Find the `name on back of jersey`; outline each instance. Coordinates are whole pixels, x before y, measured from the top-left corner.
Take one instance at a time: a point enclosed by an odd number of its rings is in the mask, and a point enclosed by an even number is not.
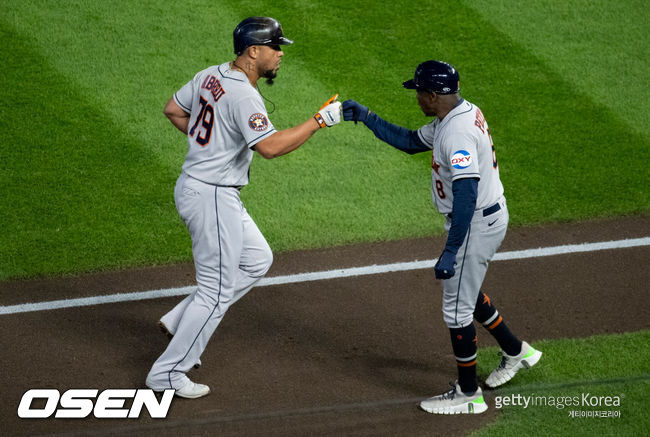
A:
[[[477,107],[476,108],[476,116],[474,124],[480,129],[483,134],[485,134],[485,129],[486,121],[484,115],[483,115],[481,110]]]
[[[216,102],[226,93],[222,86],[220,82],[216,77],[212,75],[207,75],[203,82],[202,88],[208,90],[211,94],[215,102]]]

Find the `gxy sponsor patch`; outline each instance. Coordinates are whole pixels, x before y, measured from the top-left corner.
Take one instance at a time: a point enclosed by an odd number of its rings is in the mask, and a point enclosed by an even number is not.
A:
[[[472,161],[472,158],[469,152],[461,149],[453,154],[451,160],[451,164],[454,168],[459,169],[464,169],[470,166]]]

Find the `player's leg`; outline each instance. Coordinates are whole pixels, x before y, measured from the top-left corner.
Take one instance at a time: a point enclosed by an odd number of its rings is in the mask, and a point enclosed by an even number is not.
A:
[[[197,292],[188,303],[181,317],[176,331],[166,350],[154,364],[147,379],[147,385],[153,388],[180,388],[189,381],[185,374],[199,358],[206,346],[209,339],[233,301],[235,287],[242,244],[241,203],[236,189],[209,186],[190,179],[177,201],[181,215],[185,221],[192,237],[194,259],[197,278]]]
[[[242,251],[234,295],[231,305],[243,297],[266,273],[272,264],[273,256],[270,247],[254,222],[244,208],[242,217],[243,233]],[[197,290],[194,290],[191,294],[186,297],[170,311],[160,318],[159,325],[161,330],[171,338],[177,330],[178,324],[188,304],[193,300]],[[198,369],[202,364],[200,358],[193,366]]]
[[[473,318],[474,305],[479,288],[487,269],[487,260],[479,232],[474,230],[474,223],[472,223],[465,239],[457,254],[456,263],[456,274],[452,278],[443,281],[443,297],[442,302],[443,318],[448,327],[457,367],[458,379],[454,387],[449,391],[421,402],[420,407],[428,412],[440,414],[454,414],[458,413],[475,414],[483,412],[488,409],[477,381],[476,374],[477,339]]]
[[[452,346],[457,363],[458,379],[456,387],[449,392],[422,402],[421,407],[427,411],[437,413],[479,413],[487,410],[476,376],[477,338],[473,318],[478,295],[490,261],[503,241],[507,227],[507,216],[499,215],[492,215],[493,226],[488,226],[481,214],[477,213],[473,219],[464,242],[458,252],[456,260],[456,274],[451,278],[443,281],[443,318],[449,329]],[[494,218],[502,218],[495,226]]]
[[[503,350],[512,354],[518,354],[521,348],[521,341],[513,335],[506,325],[499,313],[493,305],[488,296],[479,290],[475,305],[474,318],[486,328],[495,338]],[[507,230],[508,218],[509,220],[507,209],[504,207],[496,213],[483,220],[482,232],[486,241],[498,242],[499,247],[504,238]],[[486,226],[485,221],[490,223],[497,222],[492,226]]]
[[[521,351],[522,343],[510,330],[496,308],[492,303],[488,295],[481,291],[478,296],[474,313],[474,317],[477,322],[481,323],[484,327],[495,339],[503,351],[510,355],[518,355]]]
[[[170,311],[158,320],[158,326],[162,333],[166,335],[171,340],[178,327],[178,324],[184,312],[188,305],[194,298],[198,289],[196,289],[187,296]],[[202,364],[200,359],[193,365],[196,369],[200,368]]]
[[[273,258],[272,252],[268,244],[256,225],[245,209],[243,209],[242,220],[243,229],[242,250],[234,294],[231,305],[243,297],[264,276],[271,266]],[[189,303],[193,300],[197,290],[186,297],[170,311],[160,318],[159,325],[161,330],[171,338],[176,331],[182,315]],[[193,367],[198,368],[202,365],[200,358]]]
[[[457,259],[456,274],[450,279],[443,281],[443,318],[449,329],[452,346],[457,363],[458,383],[464,393],[472,393],[478,389],[476,374],[477,340],[476,331],[473,320],[474,305],[476,301],[476,296],[487,271],[487,257],[485,253],[485,245],[473,223],[472,223],[465,242],[458,252]]]
[[[494,388],[507,382],[514,377],[518,370],[530,367],[538,362],[542,354],[527,343],[523,342],[514,335],[507,325],[499,312],[485,293],[481,291],[478,295],[474,313],[474,317],[495,339],[502,350],[502,362],[488,377],[485,382],[488,387]],[[504,238],[509,217],[505,205],[499,212],[486,218],[482,226],[486,239],[496,240],[500,241]],[[493,223],[498,217],[500,226],[489,226],[485,223]]]
[[[199,202],[201,202],[200,194],[201,185],[208,189],[207,184],[199,184],[198,181],[194,181],[181,173],[177,180],[174,192],[174,196],[177,210],[190,231],[190,225],[187,221],[193,216],[195,220],[199,210]],[[178,303],[174,308],[160,318],[160,321],[169,334],[173,336],[177,329],[178,324],[188,304],[194,299],[197,289],[195,290]]]
[[[233,302],[237,301],[247,294],[264,276],[271,267],[273,260],[273,254],[267,242],[256,224],[247,212],[245,208],[242,208],[242,219],[243,231],[242,248],[235,288]]]
[[[160,327],[167,331],[170,335],[174,335],[177,329],[177,327],[182,315],[187,307],[188,304],[193,300],[195,295],[196,295],[197,289],[196,289],[187,296],[180,302],[170,311],[160,318],[160,323],[164,326]]]
[[[512,379],[519,370],[534,366],[542,356],[542,352],[534,348],[525,341],[520,341],[510,330],[499,313],[491,302],[489,297],[485,293],[481,292],[478,297],[477,304],[474,316],[477,321],[481,322],[488,331],[497,341],[502,351],[502,360],[500,364],[488,377],[485,382],[488,387],[494,388],[504,384]]]

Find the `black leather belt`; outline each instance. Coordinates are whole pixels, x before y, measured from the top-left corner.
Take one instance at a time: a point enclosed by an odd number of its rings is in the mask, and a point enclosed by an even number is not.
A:
[[[483,210],[483,217],[486,217],[500,210],[501,208],[500,204],[497,201],[497,203]]]
[[[495,213],[501,209],[501,207],[499,203],[497,203],[485,209],[482,212],[483,217],[486,217],[494,213]],[[446,216],[450,219],[452,219],[452,214],[447,214]]]

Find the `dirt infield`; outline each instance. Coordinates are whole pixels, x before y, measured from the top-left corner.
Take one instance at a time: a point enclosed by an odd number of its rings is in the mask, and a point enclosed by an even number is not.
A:
[[[191,371],[190,378],[210,386],[213,394],[197,400],[174,399],[167,419],[18,419],[17,408],[23,392],[31,388],[57,388],[62,392],[70,388],[142,388],[149,368],[168,342],[155,326],[158,318],[179,301],[178,297],[5,315],[0,315],[3,375],[0,381],[4,401],[0,407],[0,427],[4,435],[66,434],[71,435],[231,435],[254,436],[353,435],[357,436],[465,434],[495,419],[495,408],[480,416],[452,417],[429,415],[417,409],[417,400],[443,391],[455,376],[455,364],[440,309],[441,291],[430,270],[409,271],[257,288],[230,309],[202,357],[203,368]],[[520,337],[529,341],[649,329],[647,291],[650,280],[650,264],[650,246],[633,248],[495,262],[491,265],[484,286],[506,321]],[[62,278],[0,282],[0,306],[191,285],[194,273],[191,264]],[[437,238],[410,240],[280,254],[268,276],[436,258],[444,242]],[[645,216],[511,230],[499,252],[567,244],[595,242],[650,236],[650,216]],[[479,327],[479,346],[494,346],[493,340]]]

